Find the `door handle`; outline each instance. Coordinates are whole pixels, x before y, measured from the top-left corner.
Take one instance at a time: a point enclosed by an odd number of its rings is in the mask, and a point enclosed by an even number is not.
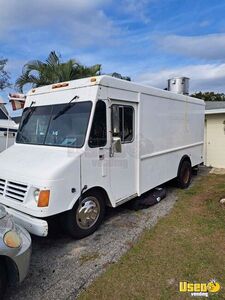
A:
[[[104,154],[100,154],[99,156],[99,160],[104,160],[104,156],[105,158]]]

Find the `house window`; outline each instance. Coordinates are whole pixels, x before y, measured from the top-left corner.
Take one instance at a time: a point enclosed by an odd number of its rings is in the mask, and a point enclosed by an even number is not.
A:
[[[124,106],[118,105],[114,105],[112,106],[117,106],[119,122],[119,132],[114,132],[114,129],[113,132],[113,136],[118,136],[121,138],[121,142],[124,143],[132,142],[134,137],[134,110],[132,106]],[[114,124],[112,124],[112,128],[114,128]],[[111,119],[114,120],[114,118]]]
[[[102,147],[106,145],[107,141],[107,134],[106,115],[106,105],[104,101],[99,100],[96,105],[93,121],[90,135],[89,140],[89,145],[91,148]]]

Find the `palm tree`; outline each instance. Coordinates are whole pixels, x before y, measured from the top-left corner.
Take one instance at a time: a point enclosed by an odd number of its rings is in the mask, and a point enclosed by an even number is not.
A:
[[[5,89],[6,88],[11,86],[11,84],[9,82],[10,77],[8,72],[4,69],[6,64],[8,60],[6,59],[1,59],[0,57],[0,91]]]
[[[87,77],[92,76],[96,76],[101,74],[101,65],[97,64],[89,67],[82,65],[75,60],[71,59],[66,62],[61,62],[61,56],[57,55],[55,51],[52,51],[49,55],[45,62],[37,60],[31,61],[24,65],[23,69],[22,74],[16,81],[16,86],[18,90],[22,92],[25,85],[30,84],[33,88],[55,83],[67,81]]]

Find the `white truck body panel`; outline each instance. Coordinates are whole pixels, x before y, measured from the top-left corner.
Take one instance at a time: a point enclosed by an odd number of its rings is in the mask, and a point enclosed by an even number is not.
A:
[[[176,177],[178,168],[181,158],[185,155],[189,156],[193,167],[202,161],[203,145],[203,137],[204,133],[202,125],[204,122],[204,106],[200,103],[188,101],[176,100],[171,101],[171,99],[148,95],[141,95],[140,115],[141,115],[140,121],[140,193],[142,193],[168,180]],[[149,174],[154,174],[151,178],[149,183]]]
[[[16,218],[25,228],[38,235],[47,235],[46,222],[38,219],[32,227],[32,218],[44,218],[70,210],[79,198],[85,185],[87,190],[97,187],[104,189],[108,196],[111,206],[115,207],[134,197],[143,193],[177,176],[178,166],[183,156],[187,155],[190,159],[193,167],[203,161],[204,117],[204,102],[198,99],[132,83],[107,76],[100,76],[93,79],[89,78],[68,82],[67,86],[53,90],[52,85],[34,89],[28,93],[25,107],[53,105],[63,103],[67,104],[73,97],[77,96],[76,102],[92,101],[92,107],[84,143],[81,148],[71,148],[52,146],[24,144],[16,144],[0,154],[0,203],[4,204]],[[112,104],[132,108],[133,112],[133,136],[132,141],[122,144],[122,153],[116,153],[110,156],[111,138],[111,112]],[[99,99],[106,103],[107,135],[107,144],[103,147],[91,148],[88,143],[95,111],[96,104]],[[36,188],[41,189],[49,189],[51,193],[49,206],[43,208],[37,207],[33,194]],[[22,198],[16,194],[16,199],[8,197],[6,192],[19,183],[25,191]],[[72,188],[76,192],[71,192]]]

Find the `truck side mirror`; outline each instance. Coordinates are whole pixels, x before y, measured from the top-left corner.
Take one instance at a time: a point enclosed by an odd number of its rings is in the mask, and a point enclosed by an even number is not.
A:
[[[119,106],[117,105],[113,105],[112,108],[112,113],[111,117],[112,121],[112,131],[113,135],[119,135],[120,131],[120,121],[119,110]]]
[[[119,137],[113,137],[112,140],[112,147],[113,153],[121,153],[122,151],[121,138]]]

